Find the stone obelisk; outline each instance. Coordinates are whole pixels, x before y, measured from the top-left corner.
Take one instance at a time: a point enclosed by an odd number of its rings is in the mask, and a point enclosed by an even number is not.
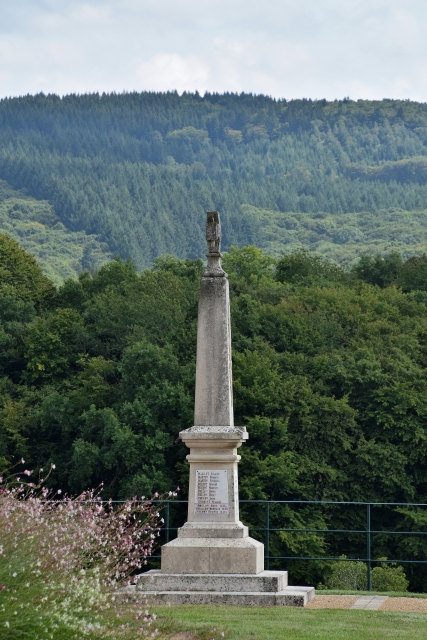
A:
[[[238,476],[237,464],[240,459],[237,449],[248,436],[245,427],[234,427],[232,376],[230,312],[228,278],[221,266],[221,226],[218,212],[207,212],[206,234],[208,245],[207,264],[200,281],[198,318],[194,426],[180,433],[180,437],[191,450],[187,458],[190,464],[188,520],[178,532],[178,538],[162,548],[162,570],[168,573],[221,574],[259,574],[264,568],[263,545],[248,536],[248,529],[239,521]]]
[[[287,587],[287,571],[264,571],[264,544],[248,536],[248,528],[239,521],[238,470],[239,456],[236,451],[248,437],[247,428],[234,425],[233,402],[230,314],[228,277],[221,266],[221,229],[219,213],[207,212],[206,234],[208,245],[207,264],[200,281],[199,296],[194,426],[178,434],[190,450],[187,459],[190,465],[188,520],[179,530],[177,538],[164,545],[161,551],[161,570],[150,571],[139,576],[135,591],[142,591],[151,602],[289,605],[303,606],[314,594],[314,589],[307,587]]]

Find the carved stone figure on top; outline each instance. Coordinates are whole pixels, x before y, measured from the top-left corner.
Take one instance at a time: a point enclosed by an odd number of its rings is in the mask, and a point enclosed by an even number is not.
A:
[[[206,256],[208,260],[207,265],[201,277],[226,277],[227,275],[221,267],[221,226],[219,213],[215,211],[211,212],[207,212],[206,231],[206,237],[208,245],[208,252]]]
[[[210,212],[207,212],[206,231],[206,238],[208,242],[208,249],[209,253],[220,253],[221,247],[221,229],[220,218],[218,212],[214,211]]]

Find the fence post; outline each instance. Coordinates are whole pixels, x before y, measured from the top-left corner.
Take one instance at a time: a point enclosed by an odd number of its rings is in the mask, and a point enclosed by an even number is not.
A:
[[[367,565],[367,587],[368,591],[371,591],[371,505],[369,502],[367,505]]]
[[[168,500],[166,504],[165,521],[165,540],[167,544],[169,541],[169,533],[170,513],[170,503]]]
[[[269,551],[270,533],[270,505],[269,501],[265,501],[265,569],[269,571],[270,549]]]

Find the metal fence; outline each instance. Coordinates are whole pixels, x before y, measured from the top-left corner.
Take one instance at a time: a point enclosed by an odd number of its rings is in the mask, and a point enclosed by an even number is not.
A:
[[[298,561],[358,561],[365,562],[367,567],[367,589],[372,590],[371,573],[373,563],[427,564],[427,560],[404,559],[379,559],[372,556],[372,536],[379,534],[387,536],[427,536],[427,531],[407,531],[372,528],[371,524],[373,507],[399,507],[426,508],[427,504],[421,503],[389,503],[367,502],[314,501],[296,500],[240,500],[240,506],[245,511],[247,507],[258,505],[264,513],[264,521],[263,526],[248,527],[251,533],[257,533],[264,541],[265,568],[269,570],[271,561],[287,560]],[[355,534],[365,537],[365,557],[346,557],[278,556],[270,554],[270,548],[271,534],[280,532],[328,534]],[[365,509],[364,528],[349,529],[293,528],[271,526],[271,507],[275,505],[289,505],[295,507],[299,505],[315,505],[321,507],[341,506],[357,508]],[[178,526],[171,526],[171,506],[189,504],[185,500],[166,500],[161,503],[165,521],[162,530],[165,542],[175,538]],[[185,520],[186,512],[181,506],[180,511],[181,525]],[[152,556],[153,559],[161,556]]]

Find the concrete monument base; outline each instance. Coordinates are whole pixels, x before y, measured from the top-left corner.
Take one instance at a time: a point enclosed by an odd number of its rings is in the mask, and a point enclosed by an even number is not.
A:
[[[168,574],[259,574],[264,569],[264,544],[249,537],[237,539],[225,538],[184,538],[180,537],[162,546],[161,552],[162,558],[161,562],[162,572]]]
[[[314,596],[315,591],[313,587],[295,587],[287,585],[287,571],[263,571],[255,575],[244,575],[240,572],[236,574],[195,574],[191,575],[173,574],[168,574],[158,570],[153,570],[140,575],[135,585],[122,590],[121,597],[137,602],[157,605],[162,604],[211,604],[257,606],[291,606],[304,607]]]

